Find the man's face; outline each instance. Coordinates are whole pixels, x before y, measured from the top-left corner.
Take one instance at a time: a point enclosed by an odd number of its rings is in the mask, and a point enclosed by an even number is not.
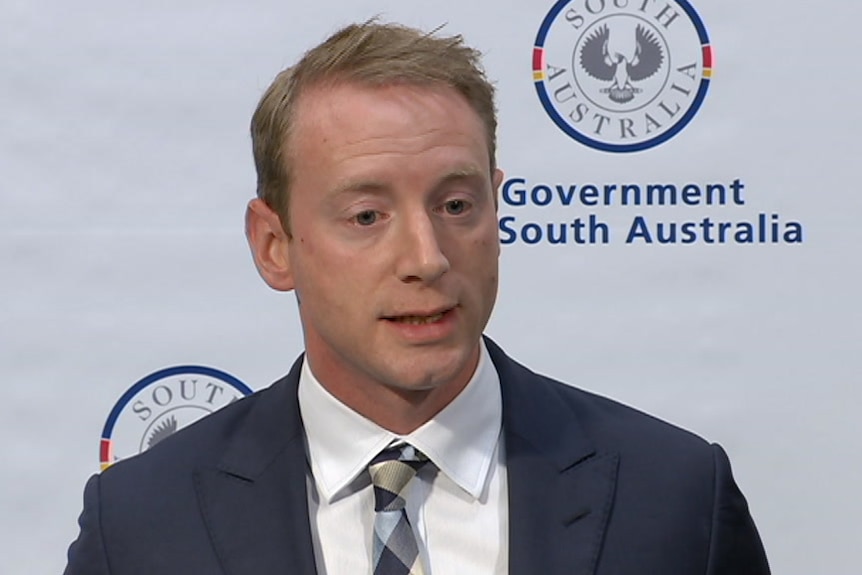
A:
[[[497,292],[499,249],[495,197],[502,173],[491,174],[484,125],[462,96],[450,88],[401,85],[371,87],[343,84],[307,92],[300,100],[291,141],[293,176],[290,201],[290,236],[285,245],[292,286],[298,294],[308,359],[316,376],[333,393],[349,404],[359,395],[372,400],[379,393],[455,395],[467,383],[477,363],[480,337],[491,313]]]

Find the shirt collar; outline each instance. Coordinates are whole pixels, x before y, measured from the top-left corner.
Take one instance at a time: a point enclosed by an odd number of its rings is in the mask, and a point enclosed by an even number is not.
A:
[[[314,376],[306,360],[303,365],[299,380],[298,399],[306,434],[311,470],[320,496],[330,502],[354,481],[377,454],[393,441],[404,440],[419,449],[449,478],[475,499],[482,494],[496,450],[502,423],[502,402],[498,375],[482,340],[480,344],[480,358],[473,376],[461,393],[433,418],[411,433],[403,436],[392,433],[357,413],[330,394]]]

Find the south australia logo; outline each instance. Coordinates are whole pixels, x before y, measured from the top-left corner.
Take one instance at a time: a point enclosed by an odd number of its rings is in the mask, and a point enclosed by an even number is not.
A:
[[[180,430],[207,415],[251,393],[251,389],[235,377],[219,370],[208,367],[187,365],[163,369],[144,377],[127,390],[114,406],[105,424],[100,443],[99,457],[102,470],[120,460],[146,451]]]
[[[699,16],[686,0],[559,0],[545,17],[538,33],[533,51],[533,78],[539,98],[545,110],[558,127],[574,139],[593,148],[610,152],[633,152],[657,146],[679,133],[693,118],[704,100],[712,74],[713,55],[706,30]]]

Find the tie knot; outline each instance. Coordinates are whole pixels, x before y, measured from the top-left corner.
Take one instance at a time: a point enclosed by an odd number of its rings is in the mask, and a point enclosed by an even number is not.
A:
[[[374,458],[368,467],[374,489],[375,501],[375,511],[395,511],[403,509],[405,504],[404,490],[420,468],[427,464],[429,460],[423,453],[408,444],[392,447],[384,450]]]

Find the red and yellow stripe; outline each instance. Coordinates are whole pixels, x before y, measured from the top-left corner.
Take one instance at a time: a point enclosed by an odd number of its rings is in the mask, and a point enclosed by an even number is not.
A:
[[[533,52],[533,60],[532,64],[533,74],[533,80],[537,82],[545,80],[545,52],[544,48],[538,47],[534,47]]]
[[[102,472],[109,467],[113,462],[113,443],[111,439],[102,438],[100,444],[100,468]]]
[[[714,64],[714,54],[711,45],[706,44],[702,46],[703,66],[703,77],[709,79],[711,78],[713,73],[712,69]]]

